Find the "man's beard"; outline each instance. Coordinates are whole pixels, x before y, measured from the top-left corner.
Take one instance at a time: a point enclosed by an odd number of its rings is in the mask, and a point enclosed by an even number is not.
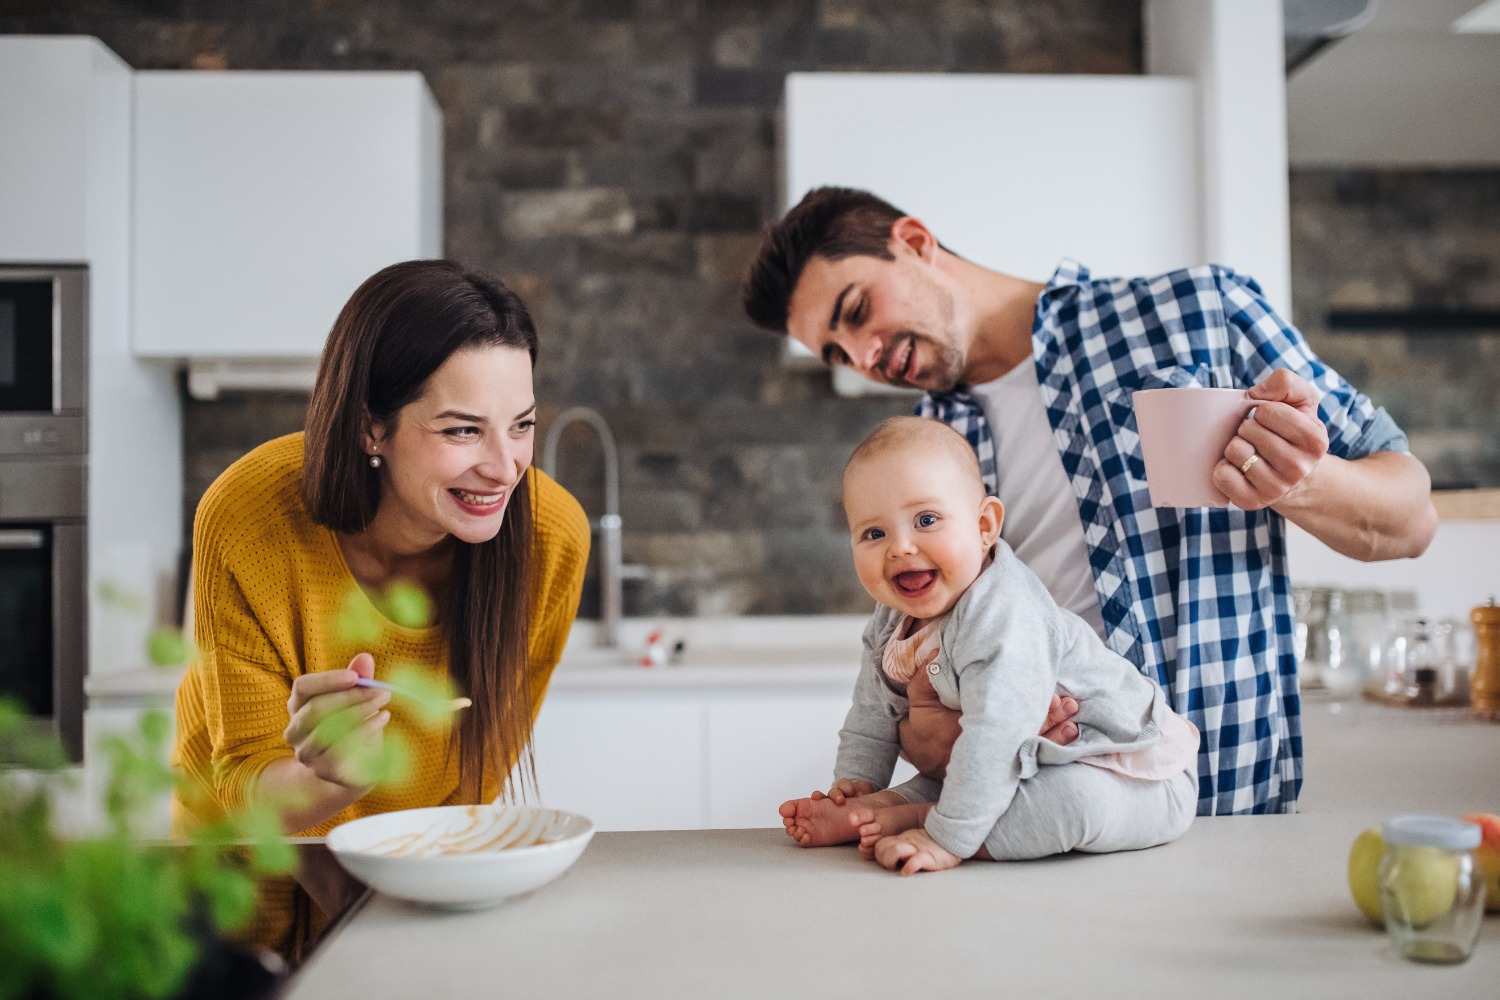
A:
[[[963,352],[955,345],[957,340],[955,325],[955,304],[952,294],[940,287],[934,287],[933,292],[938,308],[940,328],[945,335],[942,339],[916,334],[915,339],[926,344],[931,351],[932,361],[928,369],[914,374],[922,384],[914,386],[931,392],[942,393],[950,391],[962,382],[965,363]]]

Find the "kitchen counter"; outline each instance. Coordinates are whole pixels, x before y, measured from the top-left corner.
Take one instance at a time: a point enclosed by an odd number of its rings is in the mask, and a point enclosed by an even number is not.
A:
[[[1307,782],[1300,816],[1201,818],[1181,840],[1157,849],[1103,856],[1074,855],[1020,864],[967,863],[955,871],[899,878],[859,859],[853,848],[800,849],[778,829],[600,833],[573,869],[556,883],[490,911],[452,914],[427,911],[374,895],[288,984],[290,997],[677,997],[765,997],[804,992],[828,996],[1029,995],[1255,998],[1268,996],[1492,997],[1500,970],[1500,917],[1487,918],[1474,958],[1457,967],[1424,967],[1407,962],[1354,910],[1345,881],[1347,850],[1357,832],[1400,810],[1500,811],[1500,727],[1467,722],[1460,713],[1422,713],[1351,703],[1309,701],[1306,712]]]

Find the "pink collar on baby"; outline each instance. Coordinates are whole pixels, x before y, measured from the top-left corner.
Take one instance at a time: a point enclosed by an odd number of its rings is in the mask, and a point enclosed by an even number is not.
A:
[[[907,638],[901,638],[910,626],[912,619],[904,614],[884,647],[881,668],[896,685],[907,685],[918,669],[926,667],[936,659],[940,648],[941,626],[946,617],[946,613],[929,621]]]

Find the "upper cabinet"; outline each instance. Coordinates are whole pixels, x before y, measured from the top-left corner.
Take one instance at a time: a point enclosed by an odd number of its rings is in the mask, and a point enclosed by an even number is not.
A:
[[[129,67],[95,39],[78,36],[0,36],[0,160],[0,263],[97,263],[101,255],[119,259],[122,275],[128,217],[127,192],[131,75]]]
[[[212,72],[154,71],[135,73],[133,193],[133,330],[135,351],[144,356],[223,364],[219,372],[275,371],[278,360],[308,369],[343,304],[362,281],[387,264],[442,254],[441,116],[419,72]]]

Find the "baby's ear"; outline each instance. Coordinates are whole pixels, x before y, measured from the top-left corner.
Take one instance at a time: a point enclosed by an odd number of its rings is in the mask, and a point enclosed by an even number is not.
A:
[[[981,539],[983,546],[986,550],[995,544],[1000,537],[1004,516],[1004,507],[1000,500],[993,496],[986,496],[982,502],[979,511],[979,526]]]

